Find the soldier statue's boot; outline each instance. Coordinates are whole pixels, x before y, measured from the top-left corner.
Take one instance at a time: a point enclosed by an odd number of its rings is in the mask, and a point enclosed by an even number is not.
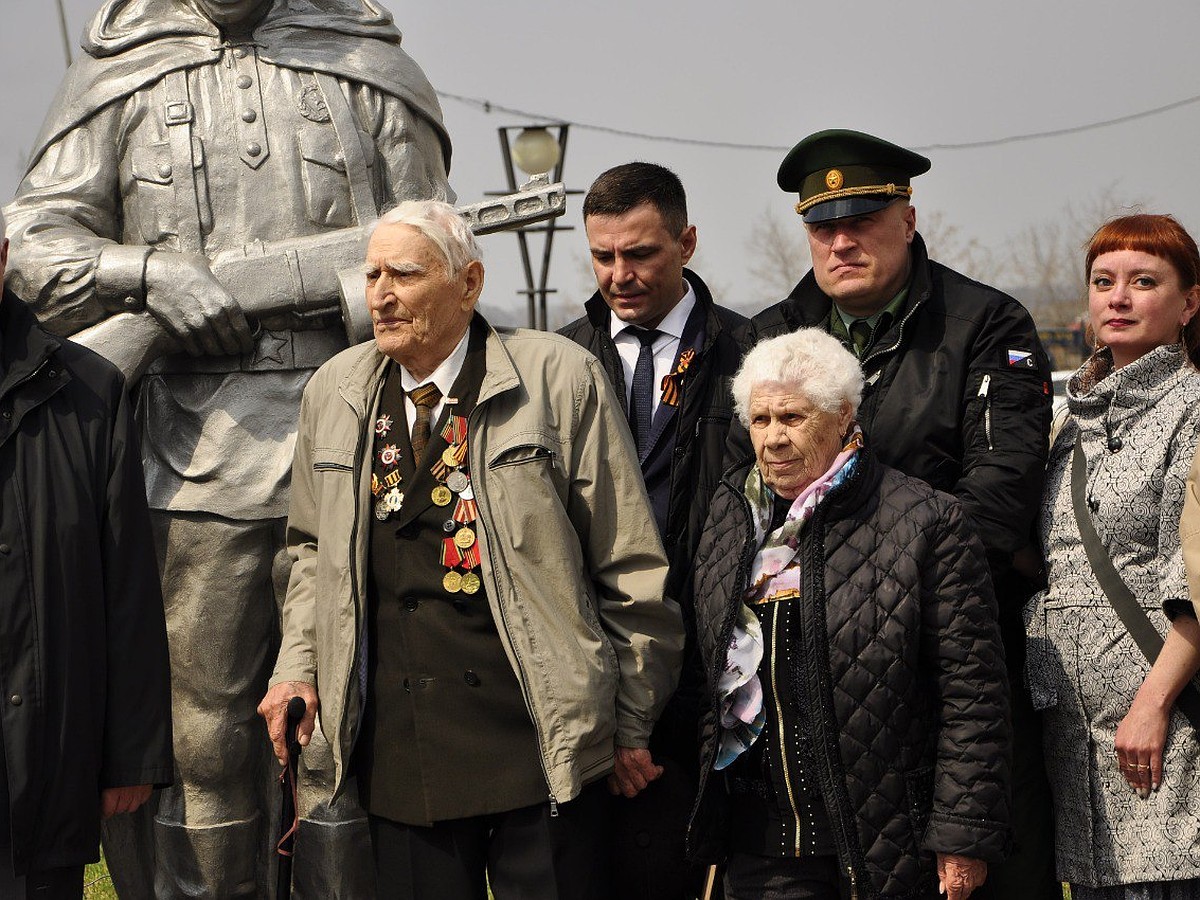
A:
[[[334,764],[332,751],[319,726],[299,757],[298,805],[300,820],[293,860],[293,896],[298,900],[373,900],[376,896],[375,870],[367,816],[358,803],[357,779],[350,775],[339,796],[332,799],[334,782]]]
[[[376,897],[375,868],[371,852],[371,840],[366,816],[358,820],[330,822],[302,818],[296,839],[293,861],[293,900],[371,900]]]
[[[154,900],[154,816],[158,801],[158,791],[149,801],[132,813],[111,818],[101,823],[102,844],[113,886],[121,900]]]
[[[179,900],[183,898],[205,898],[209,900],[224,900],[228,898],[260,898],[267,895],[259,882],[260,860],[263,827],[260,816],[255,815],[252,819],[204,826],[187,826],[155,819],[157,865],[155,883],[157,897],[161,900]]]

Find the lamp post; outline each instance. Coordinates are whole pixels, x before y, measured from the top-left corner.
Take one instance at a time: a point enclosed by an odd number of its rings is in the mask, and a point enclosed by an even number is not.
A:
[[[73,61],[72,57],[71,42],[68,31],[67,19],[65,9],[63,4],[63,0],[57,0],[57,9],[61,34],[66,62],[69,68]]]
[[[552,172],[549,179],[553,183],[561,181],[569,127],[564,123],[556,125],[502,126],[498,129],[509,193],[516,192],[518,187],[515,168],[531,176]],[[554,217],[542,223],[516,230],[526,287],[523,292],[527,297],[529,327],[548,330],[547,294],[557,292],[548,288],[548,276],[553,240],[556,232],[574,230],[569,226],[557,225]],[[529,234],[537,231],[545,235],[539,276],[536,282],[530,253]],[[510,132],[519,132],[514,140],[510,140]]]

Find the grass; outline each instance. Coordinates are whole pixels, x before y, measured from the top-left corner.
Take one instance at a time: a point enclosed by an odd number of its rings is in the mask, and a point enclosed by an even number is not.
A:
[[[100,862],[86,866],[84,874],[84,900],[117,900],[118,896],[108,871],[106,863],[102,854]]]

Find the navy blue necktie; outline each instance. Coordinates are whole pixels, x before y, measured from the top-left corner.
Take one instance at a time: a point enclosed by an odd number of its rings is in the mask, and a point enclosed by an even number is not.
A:
[[[644,455],[651,437],[654,401],[654,371],[653,344],[661,334],[659,330],[638,328],[630,326],[626,331],[633,334],[641,343],[633,377],[629,416],[639,455]]]

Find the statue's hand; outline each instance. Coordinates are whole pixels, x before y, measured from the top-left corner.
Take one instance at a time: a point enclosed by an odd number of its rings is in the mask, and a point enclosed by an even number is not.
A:
[[[250,325],[236,300],[215,278],[203,256],[191,253],[153,252],[147,259],[145,272],[146,288],[146,308],[170,335],[191,355],[229,355],[247,352],[253,348],[254,340]]]

